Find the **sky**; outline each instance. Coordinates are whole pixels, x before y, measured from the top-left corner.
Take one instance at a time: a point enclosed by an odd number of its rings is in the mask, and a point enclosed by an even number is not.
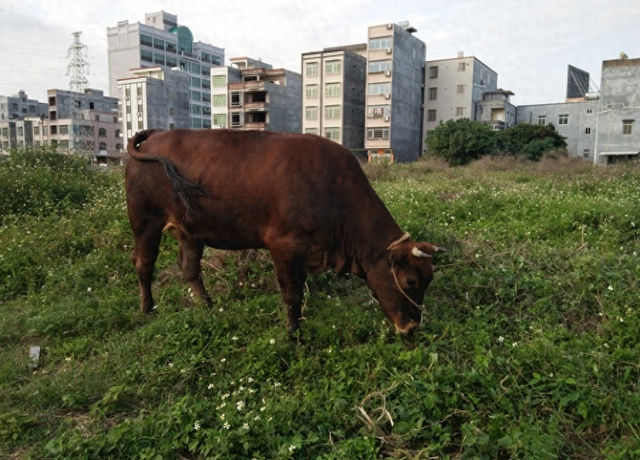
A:
[[[162,2],[131,0],[27,0],[15,1],[1,0],[0,9],[0,95],[12,95],[24,89],[30,98],[45,102],[47,89],[69,89],[68,50],[73,41],[72,32],[82,31],[81,40],[87,47],[88,76],[89,87],[104,90],[108,96],[108,60],[106,30],[121,21],[144,22],[144,14],[162,10],[177,15],[179,24],[189,27],[195,39],[225,49],[225,64],[229,65],[229,58],[244,56],[260,59],[274,66],[300,72],[301,53],[342,45],[367,42],[367,27],[392,22],[408,21],[418,31],[414,34],[427,44],[427,60],[454,58],[461,51],[467,56],[474,56],[498,73],[498,87],[514,92],[511,102],[518,105],[564,102],[568,64],[590,72],[593,90],[599,88],[602,60],[617,59],[623,51],[631,58],[640,58],[640,0],[495,0],[491,2],[471,0],[245,0],[241,2],[213,0],[169,0]]]

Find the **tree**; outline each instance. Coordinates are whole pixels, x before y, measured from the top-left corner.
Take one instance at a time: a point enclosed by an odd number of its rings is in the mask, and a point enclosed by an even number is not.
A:
[[[496,153],[497,149],[498,135],[488,125],[465,119],[450,120],[439,124],[428,136],[426,142],[429,152],[435,156],[441,157],[448,161],[450,165],[463,165],[479,158],[483,155]]]
[[[502,141],[505,151],[512,155],[524,154],[529,160],[538,161],[547,152],[559,148],[566,148],[567,144],[565,138],[558,133],[553,124],[541,125],[526,123],[522,123],[508,129],[502,133]]]

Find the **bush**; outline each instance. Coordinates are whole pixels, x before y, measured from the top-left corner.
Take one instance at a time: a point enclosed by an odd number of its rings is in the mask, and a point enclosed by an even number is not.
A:
[[[541,159],[544,154],[555,149],[566,148],[567,145],[564,137],[557,132],[553,124],[542,125],[523,123],[508,129],[501,133],[502,140],[502,144],[506,152],[513,155],[523,154],[529,159],[533,161],[537,161]]]
[[[459,119],[457,120],[450,120],[437,126],[435,130],[428,136],[426,141],[429,153],[437,157],[444,158],[451,166],[468,164],[484,155],[496,153],[497,149],[497,134],[487,125],[467,119]]]

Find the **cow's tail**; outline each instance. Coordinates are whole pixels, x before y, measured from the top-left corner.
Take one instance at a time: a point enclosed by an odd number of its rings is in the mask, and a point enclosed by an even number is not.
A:
[[[140,145],[152,136],[155,130],[151,129],[138,132],[130,139],[127,148],[128,153],[134,160],[146,162],[158,162],[162,164],[169,179],[171,188],[172,199],[177,206],[185,208],[185,219],[187,218],[190,210],[197,208],[197,200],[199,197],[208,196],[209,192],[204,186],[187,180],[179,171],[176,165],[168,159],[162,156],[140,152]]]

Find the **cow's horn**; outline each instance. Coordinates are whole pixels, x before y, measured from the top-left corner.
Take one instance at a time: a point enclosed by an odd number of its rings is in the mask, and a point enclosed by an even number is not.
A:
[[[416,247],[414,246],[411,251],[411,254],[416,257],[421,258],[432,258],[432,256],[423,252]]]
[[[434,252],[447,252],[449,251],[445,248],[433,245]]]

